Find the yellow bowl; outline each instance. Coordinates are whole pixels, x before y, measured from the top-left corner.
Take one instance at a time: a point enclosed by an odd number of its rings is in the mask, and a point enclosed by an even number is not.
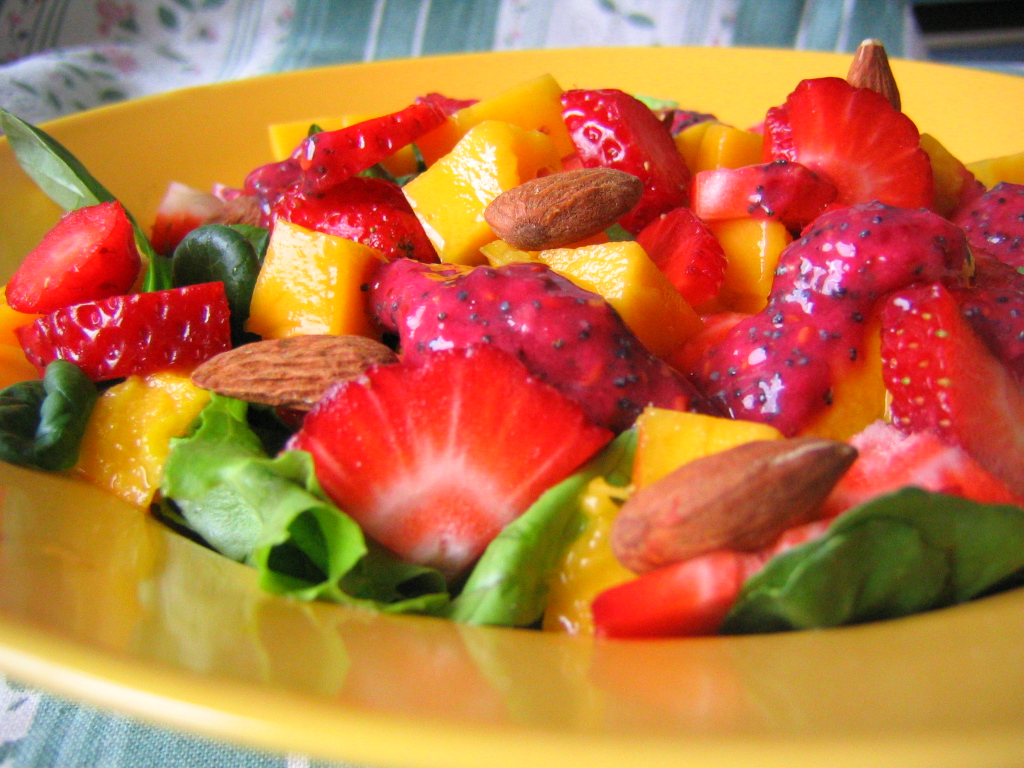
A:
[[[837,630],[758,637],[604,643],[537,632],[461,626],[433,619],[371,615],[330,605],[306,605],[261,594],[250,571],[167,531],[139,511],[72,480],[1,466],[0,482],[0,668],[17,678],[73,697],[188,730],[256,746],[379,765],[493,768],[530,766],[786,766],[990,766],[1024,763],[1024,590],[900,621]],[[75,115],[47,126],[132,210],[147,221],[170,179],[205,188],[215,181],[239,185],[248,169],[271,158],[265,124],[355,111],[384,112],[434,89],[457,97],[483,96],[548,71],[566,87],[615,87],[671,99],[743,126],[755,123],[803,77],[846,74],[848,56],[734,49],[592,49],[472,55],[330,68],[188,90]],[[965,161],[1024,150],[1024,79],[925,64],[896,61],[906,112]],[[0,269],[5,278],[58,214],[19,170],[5,142],[0,144]]]

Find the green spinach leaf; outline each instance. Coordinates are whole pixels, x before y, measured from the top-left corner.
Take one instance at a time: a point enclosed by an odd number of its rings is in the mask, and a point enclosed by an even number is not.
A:
[[[452,603],[449,618],[466,623],[511,626],[529,626],[541,617],[547,603],[548,585],[567,548],[582,530],[583,520],[579,505],[583,493],[593,477],[604,476],[613,484],[626,484],[632,468],[636,437],[634,430],[623,433],[579,471],[547,491],[522,515],[504,528],[488,547],[472,571],[461,593]]]
[[[1024,571],[1024,510],[1014,506],[986,505],[956,497],[909,488],[865,503],[837,518],[824,536],[773,558],[761,571],[748,580],[721,630],[726,633],[751,633],[827,627],[892,618],[960,603],[1020,581]]]
[[[98,395],[95,385],[78,367],[69,362],[58,360],[48,364],[42,380],[33,380],[15,384],[0,391],[0,459],[12,463],[58,472],[72,467],[78,461],[80,444]]]

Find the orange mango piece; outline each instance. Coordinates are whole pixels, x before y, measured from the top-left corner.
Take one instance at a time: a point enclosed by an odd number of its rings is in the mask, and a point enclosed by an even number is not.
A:
[[[548,135],[554,145],[559,158],[575,154],[575,148],[562,119],[561,87],[551,75],[547,74],[515,86],[490,99],[483,100],[452,115],[443,124],[420,139],[417,145],[428,167],[450,152],[472,128],[485,121],[496,120],[512,124],[526,130],[537,131]]]
[[[40,378],[38,371],[34,365],[27,359],[20,346],[0,344],[0,389],[22,382]]]
[[[480,248],[481,253],[485,256],[492,267],[500,267],[512,263],[531,262],[536,261],[537,251],[526,251],[518,249],[503,240],[496,240]]]
[[[20,343],[14,332],[16,328],[31,324],[42,315],[21,313],[13,309],[8,305],[5,293],[5,285],[0,291],[0,343],[20,348]]]
[[[636,420],[637,438],[637,449],[632,478],[634,486],[638,489],[650,485],[686,463],[751,441],[782,439],[783,435],[775,428],[765,424],[652,407],[647,407]]]
[[[847,361],[838,369],[833,369],[834,383],[832,389],[831,405],[822,411],[800,434],[843,441],[847,440],[876,420],[885,418],[887,394],[882,374],[882,361],[880,349],[880,319],[876,316],[866,326],[864,342],[856,361]]]
[[[169,441],[184,434],[210,398],[210,393],[193,385],[186,374],[174,372],[161,372],[144,377],[132,376],[105,391],[99,398],[91,415],[81,446],[79,462],[73,470],[76,474],[128,502],[141,507],[149,506],[160,484],[163,469],[170,451]]]
[[[574,248],[566,248],[541,251],[536,258],[578,285],[602,296],[619,314],[626,325],[655,356],[667,355],[702,329],[701,319],[635,241],[624,241]]]
[[[404,192],[442,261],[472,266],[487,262],[480,249],[497,238],[483,217],[484,208],[499,194],[540,175],[559,171],[561,164],[558,149],[546,134],[490,119],[471,128],[451,151],[404,187]]]
[[[1007,182],[1019,184],[1024,184],[1024,151],[1014,154],[981,160],[967,164],[966,168],[974,174],[975,178],[988,188],[992,187],[1001,182]]]
[[[953,155],[936,139],[929,134],[923,132],[920,136],[920,146],[928,155],[932,166],[935,189],[935,210],[944,217],[949,217],[958,206],[965,183],[969,178],[969,173],[962,162]]]
[[[673,138],[677,149],[683,157],[686,164],[692,173],[696,173],[696,166],[698,155],[704,135],[714,121],[704,121],[690,126],[679,133]]]
[[[375,267],[385,260],[378,250],[349,240],[311,230],[280,219],[275,225],[254,290],[246,329],[266,339],[308,334],[330,334],[376,336],[377,331],[367,311],[364,285],[368,283]]]
[[[766,307],[780,253],[793,239],[783,224],[777,221],[750,219],[728,220],[709,224],[710,229],[722,245],[727,259],[726,275],[717,303],[722,309],[740,312],[755,313]]]
[[[619,510],[618,501],[629,491],[610,485],[600,476],[590,482],[580,501],[580,508],[585,521],[583,530],[570,546],[553,578],[549,581],[549,598],[543,621],[543,629],[565,632],[569,634],[588,636],[593,634],[593,622],[590,606],[594,598],[604,590],[635,578],[634,574],[619,563],[612,552],[609,539],[612,524]]]
[[[737,168],[760,163],[762,158],[763,135],[735,128],[724,124],[709,122],[700,139],[700,145],[695,155],[691,169],[693,173],[721,168]]]

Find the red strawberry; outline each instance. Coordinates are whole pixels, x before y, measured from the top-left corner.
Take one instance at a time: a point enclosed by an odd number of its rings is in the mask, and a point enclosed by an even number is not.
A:
[[[716,297],[724,281],[727,262],[722,246],[703,221],[688,208],[677,208],[659,216],[646,226],[637,237],[637,241],[690,305],[699,305]]]
[[[723,342],[738,323],[751,316],[745,313],[725,311],[703,316],[703,326],[700,331],[667,356],[664,361],[681,373],[689,374],[698,370],[705,355],[709,350]]]
[[[224,201],[214,195],[177,182],[171,181],[157,210],[151,232],[151,244],[159,254],[170,255],[187,234],[224,210]]]
[[[17,329],[16,333],[28,359],[42,371],[49,362],[60,359],[75,363],[95,382],[136,374],[143,375],[172,367],[188,368],[230,348],[229,309],[222,282],[211,282],[168,290],[113,297],[63,308],[37,319],[33,324]]]
[[[358,242],[381,251],[389,259],[404,257],[434,263],[438,261],[436,252],[426,235],[421,224],[397,184],[381,179],[353,177],[320,195],[304,195],[295,186],[286,191],[272,207],[272,219],[281,218],[304,227]]]
[[[933,431],[946,441],[963,448],[985,469],[1001,480],[1015,493],[1024,496],[1024,393],[1010,372],[996,359],[962,316],[955,297],[939,283],[908,288],[891,295],[882,309],[882,350],[884,380],[891,395],[892,422],[903,431]]]
[[[256,199],[265,218],[264,225],[269,226],[271,218],[270,212],[274,204],[292,187],[298,184],[301,177],[301,170],[297,157],[293,156],[285,160],[260,166],[249,173],[244,182],[243,193]]]
[[[1001,182],[975,200],[954,216],[953,221],[965,230],[968,241],[973,248],[989,253],[998,259],[1015,267],[1024,266],[1024,185]]]
[[[877,200],[889,205],[910,208],[931,207],[935,198],[931,164],[927,153],[921,148],[918,130],[911,120],[892,106],[880,93],[867,89],[855,88],[839,77],[803,80],[789,96],[784,106],[769,110],[765,123],[765,159],[799,162],[832,183],[838,190],[836,205],[850,205]]]
[[[605,444],[612,433],[589,422],[580,408],[548,385],[532,377],[516,359],[489,346],[433,353],[416,364],[402,363],[371,368],[363,378],[337,385],[308,415],[289,447],[312,453],[319,482],[334,501],[377,540],[410,561],[436,567],[452,577],[465,570],[504,526],[516,518],[547,488],[565,478]]]
[[[961,448],[945,443],[934,432],[915,432],[906,434],[889,424],[878,420],[848,441],[858,450],[858,458],[836,486],[826,501],[825,516],[833,517],[872,498],[909,486],[915,486],[931,492],[952,494],[983,503],[1006,504],[1021,504],[1024,500],[1014,495],[1005,484],[986,471]]]
[[[778,220],[791,230],[798,231],[824,211],[837,195],[836,187],[802,165],[784,160],[777,160],[767,164],[748,166],[736,169],[724,168],[698,172],[693,179],[692,206],[697,216],[706,221],[714,221],[747,217]]]
[[[317,133],[304,140],[294,155],[299,162],[306,191],[312,193],[324,192],[360,172],[369,168],[438,126],[447,118],[443,110],[431,100],[407,106],[403,110],[337,130]]]
[[[450,116],[456,112],[478,103],[478,99],[460,99],[452,98],[436,92],[432,92],[421,96],[416,97],[414,101],[417,104],[426,103],[430,103],[437,107],[446,117]]]
[[[976,254],[974,279],[970,286],[954,286],[950,288],[960,307],[962,313],[973,329],[986,343],[990,349],[1010,370],[1024,384],[1024,275],[1015,268],[981,252]]]
[[[690,173],[675,145],[669,130],[645,104],[620,90],[570,90],[562,94],[563,117],[584,168],[610,167],[635,175],[644,183],[644,193],[637,206],[618,223],[635,235],[660,214],[688,203]]]
[[[138,275],[141,263],[135,242],[133,228],[119,202],[106,202],[75,210],[65,215],[26,257],[8,283],[6,289],[7,301],[11,308],[24,313],[47,313],[68,305],[119,295],[130,289]]]

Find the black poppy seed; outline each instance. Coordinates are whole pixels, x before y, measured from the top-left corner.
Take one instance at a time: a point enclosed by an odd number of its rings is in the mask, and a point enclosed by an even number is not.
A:
[[[832,406],[834,397],[831,388],[824,393],[823,397],[826,405]]]
[[[866,229],[859,231],[859,237],[863,239],[863,238],[867,238],[871,234],[870,230]]]
[[[481,336],[481,341],[484,343],[491,343],[492,339],[491,335],[485,334]]]
[[[488,278],[496,278],[499,274],[492,268],[485,268],[483,271],[483,275]]]
[[[739,399],[737,398],[741,398],[743,394],[742,390],[737,388],[733,390],[733,397]]]
[[[763,392],[761,392],[758,396],[757,398],[759,403],[763,404],[767,402],[767,395]]]
[[[542,305],[540,301],[538,300],[533,300],[531,303],[533,307],[537,309],[541,309]]]
[[[417,343],[417,351],[423,354],[426,350],[426,344],[421,341]]]
[[[810,241],[808,237],[805,236],[801,238],[800,243],[803,246],[807,246]]]
[[[485,319],[484,319],[480,321],[482,326],[489,326],[489,320]]]
[[[479,314],[475,312],[469,315],[468,318],[471,322],[475,322],[479,319]]]
[[[856,323],[862,323],[864,320],[864,315],[858,312],[854,312],[851,316],[851,320]]]
[[[970,318],[978,316],[981,312],[980,308],[976,307],[969,307],[963,310],[963,316]],[[1011,310],[1011,313],[1015,310]]]
[[[613,386],[619,388],[623,388],[627,386],[627,382],[625,377],[618,377],[613,380]]]
[[[804,366],[808,365],[810,361],[808,357],[802,356],[795,362],[800,366]]]
[[[824,341],[828,341],[831,335],[828,330],[822,329],[818,331],[820,338]]]
[[[621,347],[615,351],[615,357],[619,359],[627,359],[630,357],[631,353],[629,349]]]
[[[996,298],[996,302],[1000,304],[1005,304],[1009,302],[1010,298],[1005,295],[1001,295]]]
[[[718,381],[721,376],[720,372],[716,371],[712,371],[708,376],[710,381]]]
[[[883,223],[883,217],[880,215],[875,215],[871,220],[874,224],[878,225]]]
[[[783,323],[784,317],[782,313],[778,313],[771,318],[771,322],[775,325],[780,325]]]
[[[575,300],[577,305],[585,305],[587,302],[587,300],[583,298],[578,298]]]
[[[635,409],[633,401],[628,398],[621,398],[617,401],[617,405],[620,410],[627,411]]]
[[[792,359],[788,358],[784,361],[784,365],[788,367],[792,367],[794,366],[794,362]]]
[[[446,319],[448,315],[447,312],[441,312],[437,313],[437,320],[442,321]]]
[[[852,361],[856,361],[858,356],[858,350],[855,348],[851,348],[850,351],[850,360]]]
[[[766,216],[770,217],[774,217],[775,213],[771,207],[766,205],[761,205],[762,209]]]
[[[391,306],[391,310],[392,312],[396,312],[398,310],[399,306],[399,302],[397,300],[392,302]]]
[[[844,221],[840,223],[839,228],[840,231],[846,231],[849,227],[850,225],[848,221]]]
[[[577,337],[580,341],[584,341],[590,338],[590,332],[586,330],[582,330],[578,333]]]
[[[639,381],[639,377],[634,374],[629,374],[626,378],[630,384],[635,384]]]
[[[371,289],[369,283],[362,283],[360,286],[360,291],[363,292],[367,292]]]
[[[563,339],[556,339],[552,345],[554,349],[558,350],[562,349],[565,343]]]
[[[460,290],[456,295],[457,300],[462,301],[466,301],[469,297],[468,291],[464,290]]]
[[[735,376],[739,373],[738,372],[737,368],[733,366],[730,366],[726,369],[730,376]]]
[[[1013,308],[1009,310],[1009,314],[1010,316],[1015,318],[1020,316],[1020,310],[1016,308]]]

